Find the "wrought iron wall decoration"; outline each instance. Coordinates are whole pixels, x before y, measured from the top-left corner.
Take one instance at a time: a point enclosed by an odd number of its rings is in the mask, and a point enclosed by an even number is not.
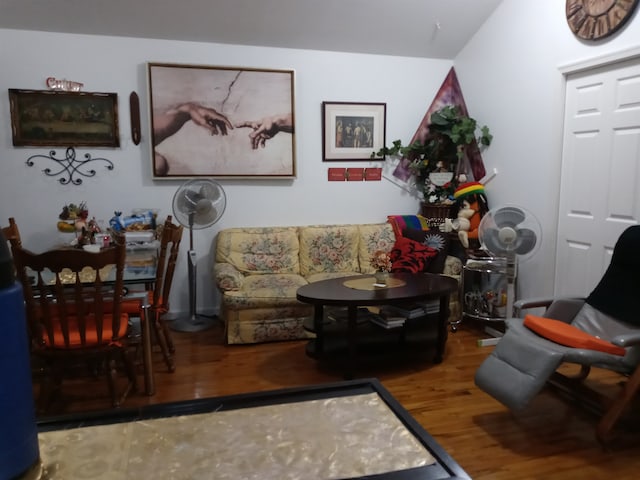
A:
[[[29,157],[25,163],[31,167],[35,165],[35,160],[44,159],[54,162],[55,166],[43,169],[43,174],[57,178],[62,185],[70,184],[79,185],[83,183],[83,178],[94,177],[97,172],[94,166],[96,162],[104,164],[106,170],[114,170],[114,163],[106,158],[94,158],[89,152],[77,159],[75,147],[82,146],[105,147],[119,147],[118,114],[117,93],[80,92],[81,83],[57,79],[49,77],[46,85],[57,90],[29,90],[9,89],[9,93],[13,146],[52,146],[67,147],[63,158],[57,158],[55,150],[50,150],[48,154],[37,154]]]
[[[106,163],[105,169],[109,170],[113,170],[114,166],[113,162],[105,158],[93,158],[90,153],[83,154],[84,159],[77,159],[76,154],[75,147],[68,147],[65,152],[65,158],[56,158],[56,150],[51,150],[48,155],[41,154],[33,155],[27,159],[26,164],[33,168],[35,159],[47,159],[57,163],[57,168],[54,170],[48,167],[42,170],[45,175],[53,177],[63,175],[65,175],[57,180],[63,185],[69,184],[80,185],[83,183],[82,176],[86,178],[95,176],[97,172],[92,168],[93,162],[102,162]]]

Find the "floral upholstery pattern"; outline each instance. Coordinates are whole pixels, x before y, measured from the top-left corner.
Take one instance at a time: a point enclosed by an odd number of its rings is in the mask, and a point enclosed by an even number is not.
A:
[[[358,231],[356,227],[345,226],[311,226],[300,229],[300,269],[303,277],[313,273],[345,271],[358,271],[359,267],[358,254]]]
[[[359,251],[360,269],[361,273],[370,274],[374,273],[374,269],[371,265],[369,260],[376,251],[390,252],[393,247],[396,239],[392,226],[388,223],[384,224],[371,224],[359,225],[358,229],[360,234],[359,247]]]
[[[220,263],[217,272],[217,276],[216,280],[220,289],[227,291],[236,291],[241,289],[243,285],[245,276],[230,263]]]
[[[313,307],[298,302],[298,306],[254,308],[249,310],[230,310],[225,316],[226,321],[225,326],[226,331],[225,335],[228,344],[245,344],[302,339],[314,337],[311,333],[304,329],[303,320],[313,315]]]
[[[247,308],[255,306],[276,305],[279,299],[286,299],[295,298],[297,289],[302,286],[308,283],[303,277],[293,274],[274,274],[270,275],[252,275],[245,277],[242,290],[228,292],[229,303],[238,307],[242,307]],[[288,300],[285,304],[289,304]]]
[[[306,279],[308,283],[330,279],[344,277],[352,276],[361,274],[361,272],[356,271],[348,272],[323,272],[309,275]]]
[[[446,259],[443,274],[458,279],[462,272],[462,263],[459,258],[452,256],[448,256]]]
[[[295,227],[288,228],[270,227],[266,228],[256,228],[234,229],[240,231],[223,231],[218,237],[217,261],[234,265],[239,272],[254,273],[299,273],[298,255],[299,251],[298,233]]]
[[[395,235],[389,222],[380,224],[324,225],[289,227],[257,227],[224,229],[218,232],[213,273],[216,286],[221,295],[221,317],[225,323],[225,339],[228,344],[255,343],[310,338],[314,335],[304,329],[304,321],[312,317],[314,307],[296,300],[297,289],[301,286],[314,281],[373,272],[369,262],[371,255],[377,250],[390,251],[395,243]],[[445,273],[458,278],[462,269],[461,261],[454,257],[447,257]],[[457,298],[452,295],[450,308],[453,315],[459,315]]]

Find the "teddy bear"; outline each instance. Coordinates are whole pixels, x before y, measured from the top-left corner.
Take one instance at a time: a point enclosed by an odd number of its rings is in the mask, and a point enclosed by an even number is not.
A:
[[[478,229],[481,219],[488,210],[488,206],[484,192],[484,185],[478,182],[464,182],[454,191],[454,198],[458,203],[459,208],[455,219],[446,219],[442,225],[441,230],[446,232],[457,231],[460,242],[465,249],[469,247],[469,239],[478,239]]]

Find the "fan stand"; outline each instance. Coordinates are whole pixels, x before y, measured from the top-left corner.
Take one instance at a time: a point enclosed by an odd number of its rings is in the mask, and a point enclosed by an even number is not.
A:
[[[189,294],[189,315],[186,317],[181,317],[174,319],[169,325],[172,330],[182,332],[198,332],[206,330],[212,327],[217,320],[217,316],[208,316],[196,313],[196,294],[197,290],[196,281],[196,254],[193,244],[193,228],[195,211],[189,214],[189,228],[190,248],[188,252],[188,272]]]
[[[515,252],[508,252],[506,258],[505,274],[507,279],[507,294],[506,309],[505,313],[507,318],[511,318],[513,314],[513,307],[515,295],[515,281],[517,274],[517,260]],[[504,333],[494,328],[485,326],[484,331],[492,337],[487,339],[480,339],[476,342],[478,346],[495,346],[504,334]]]

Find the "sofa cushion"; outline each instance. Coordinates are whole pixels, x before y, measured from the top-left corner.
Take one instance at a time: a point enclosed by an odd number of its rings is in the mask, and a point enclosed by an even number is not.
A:
[[[358,255],[358,228],[354,225],[328,225],[326,226],[316,226],[300,227],[299,235],[300,245],[300,272],[302,276],[307,277],[311,274],[325,272],[358,271],[359,266]]]
[[[396,242],[391,252],[391,257],[393,264],[391,272],[406,272],[417,273],[425,271],[429,263],[437,254],[436,250],[421,243],[404,237],[399,237]]]
[[[392,226],[388,223],[382,223],[380,224],[366,224],[358,225],[359,235],[359,264],[361,273],[373,273],[374,269],[370,264],[370,260],[375,251],[379,251],[390,252],[394,245],[396,238]]]
[[[308,283],[303,277],[295,274],[267,274],[265,275],[249,275],[245,278],[242,289],[237,291],[227,291],[224,295],[225,302],[239,309],[252,308],[257,306],[280,305],[289,305],[297,303],[296,297],[297,289]]]
[[[239,271],[249,273],[299,273],[299,244],[296,227],[257,227],[253,228],[236,228],[219,231],[217,249],[216,262],[229,263],[236,267]]]
[[[440,274],[444,272],[445,263],[449,250],[449,234],[434,229],[428,230],[409,228],[403,229],[403,236],[412,240],[417,241],[436,250],[437,254],[428,264],[426,270],[429,273],[435,273]]]

